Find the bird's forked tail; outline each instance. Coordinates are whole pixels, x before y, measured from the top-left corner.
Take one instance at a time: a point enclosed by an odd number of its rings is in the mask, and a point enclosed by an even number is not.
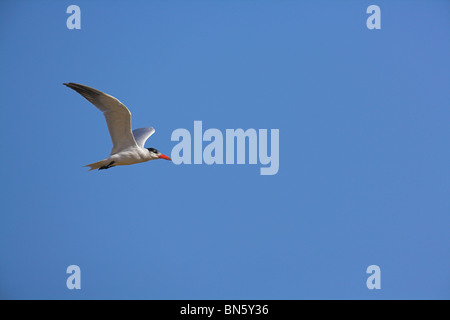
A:
[[[89,167],[90,169],[88,171],[94,170],[108,165],[108,163],[107,159],[106,159],[93,163],[83,166],[85,167]]]

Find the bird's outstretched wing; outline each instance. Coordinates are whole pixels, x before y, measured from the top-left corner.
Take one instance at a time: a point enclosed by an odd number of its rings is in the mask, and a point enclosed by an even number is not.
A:
[[[155,133],[155,129],[152,127],[148,127],[144,128],[139,128],[132,131],[135,140],[138,146],[144,148],[145,143],[148,138],[153,134]]]
[[[75,83],[63,83],[68,87],[74,90],[80,94],[99,109],[104,114],[113,144],[111,155],[130,147],[136,147],[137,145],[131,130],[131,114],[127,107],[117,99],[100,91],[87,86]]]

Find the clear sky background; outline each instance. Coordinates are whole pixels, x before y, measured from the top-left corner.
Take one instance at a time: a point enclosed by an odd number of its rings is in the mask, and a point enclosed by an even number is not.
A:
[[[0,6],[0,165],[0,297],[6,299],[450,299],[450,60],[450,1],[421,1],[79,1],[1,1]],[[63,82],[79,82],[106,92],[120,99],[132,111],[133,128],[154,126],[157,133],[145,144],[169,155],[176,142],[171,141],[171,132],[179,127],[193,131],[194,120],[203,120],[203,129],[280,129],[280,169],[276,176],[260,176],[260,165],[178,165],[162,160],[90,173],[81,166],[107,157],[112,146],[102,114],[77,93],[63,86]],[[66,267],[75,264],[81,267],[81,290],[66,289]],[[375,264],[381,268],[381,290],[366,289],[366,267]],[[73,3],[81,7],[81,30],[66,29],[67,7]],[[381,7],[381,30],[368,30],[366,8],[373,3]]]

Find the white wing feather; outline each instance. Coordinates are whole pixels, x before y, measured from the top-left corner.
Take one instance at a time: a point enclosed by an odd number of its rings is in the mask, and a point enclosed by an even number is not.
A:
[[[155,133],[155,129],[152,127],[147,127],[145,128],[141,128],[133,130],[133,132],[134,138],[138,146],[144,148],[145,143],[148,138],[153,134]]]
[[[124,105],[117,99],[100,91],[87,86],[75,83],[65,83],[63,84],[76,91],[103,112],[113,144],[111,154],[114,154],[131,147],[137,147],[137,143],[131,130],[131,114],[125,105]]]

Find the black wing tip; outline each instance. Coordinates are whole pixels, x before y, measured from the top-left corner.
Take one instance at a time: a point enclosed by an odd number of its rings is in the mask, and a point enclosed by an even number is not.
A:
[[[95,89],[82,85],[75,83],[63,83],[63,84],[77,92],[90,102],[94,104],[96,104],[94,102],[95,98],[100,94]]]
[[[62,84],[68,87],[77,91],[79,91],[79,90],[84,92],[88,92],[92,94],[97,94],[99,93],[98,90],[92,88],[85,85],[83,85],[76,83],[68,82],[70,83],[64,83]]]
[[[75,83],[68,82],[70,83],[64,83],[62,84],[72,89],[78,88],[77,87]]]
[[[62,84],[80,93],[83,92],[88,92],[92,93],[93,91],[92,89],[86,86],[75,83],[69,82],[71,83],[64,83]]]

